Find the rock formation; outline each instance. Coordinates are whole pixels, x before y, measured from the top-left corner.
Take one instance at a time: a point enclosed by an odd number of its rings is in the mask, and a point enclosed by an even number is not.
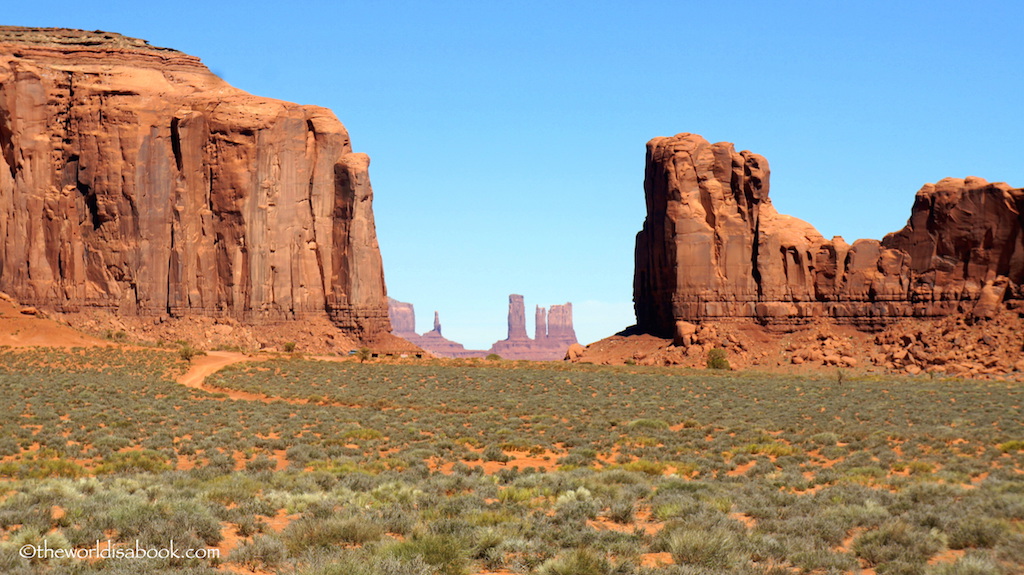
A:
[[[485,357],[489,352],[482,350],[468,350],[461,344],[443,337],[438,312],[434,312],[433,330],[419,335],[415,329],[415,316],[413,304],[388,298],[390,319],[393,329],[391,333],[439,357],[460,358]]]
[[[508,327],[508,339],[495,342],[489,350],[505,359],[521,359],[539,361],[563,360],[569,347],[577,342],[572,320],[572,304],[552,305],[549,310],[538,306],[535,313],[535,338],[531,339],[526,335],[524,299],[522,295],[512,294],[509,298]]]
[[[797,325],[822,317],[864,328],[879,328],[901,317],[939,317],[954,311],[970,311],[981,296],[988,308],[1005,297],[1020,297],[1020,286],[1024,279],[1024,191],[1004,184],[990,184],[978,178],[947,179],[919,190],[908,226],[882,240],[858,240],[850,245],[838,237],[826,241],[808,222],[777,213],[768,198],[770,169],[765,158],[747,151],[737,153],[731,143],[711,144],[698,135],[680,134],[674,137],[652,139],[647,145],[645,185],[647,218],[637,237],[634,299],[638,330],[685,343],[700,322],[747,319],[770,325]]]
[[[508,322],[508,339],[513,340],[523,340],[528,339],[525,323],[525,312],[524,299],[522,295],[513,294],[509,296]]]
[[[413,304],[399,301],[392,298],[388,298],[389,309],[389,316],[392,328],[392,333],[400,337],[404,337],[408,334],[416,335],[415,328],[415,314]]]
[[[195,57],[111,33],[2,27],[0,39],[0,288],[26,304],[62,311],[103,309],[136,316],[214,316],[254,323],[329,316],[336,325],[366,341],[390,330],[381,259],[375,233],[367,156],[353,152],[346,129],[329,110],[253,96],[231,86],[213,74]]]

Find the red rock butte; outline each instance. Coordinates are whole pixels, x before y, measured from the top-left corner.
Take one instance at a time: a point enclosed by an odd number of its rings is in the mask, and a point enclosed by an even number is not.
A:
[[[563,360],[570,345],[578,343],[573,325],[572,303],[553,305],[548,309],[538,306],[535,312],[535,337],[531,339],[527,334],[525,323],[525,308],[523,295],[513,294],[509,296],[508,327],[508,337],[493,344],[489,351],[507,359],[516,359],[540,361]]]
[[[394,334],[440,357],[457,358],[485,357],[494,353],[505,359],[541,361],[555,361],[565,359],[569,347],[577,342],[573,325],[572,304],[553,305],[548,308],[537,306],[535,312],[535,324],[534,339],[527,336],[524,297],[513,293],[509,298],[508,321],[508,337],[493,344],[489,350],[467,350],[463,345],[443,337],[438,314],[435,310],[433,330],[422,334],[416,333],[414,308],[412,304],[389,299],[389,310]]]
[[[401,338],[439,357],[452,358],[481,358],[486,356],[488,352],[481,350],[468,350],[461,344],[446,338],[442,335],[442,330],[438,311],[434,313],[433,330],[420,334],[416,333],[414,304],[403,302],[389,298],[389,314],[393,329],[392,334]]]
[[[645,184],[647,218],[637,236],[634,299],[638,330],[686,344],[697,324],[709,321],[749,320],[783,328],[825,318],[867,329],[879,328],[903,317],[932,318],[959,312],[988,317],[1004,299],[1021,299],[1024,280],[1024,190],[978,178],[946,179],[919,190],[906,227],[879,240],[861,239],[850,245],[838,237],[827,241],[807,222],[776,212],[769,198],[769,168],[766,159],[749,151],[736,152],[732,143],[711,144],[698,135],[686,134],[652,139],[647,145]]]
[[[336,325],[364,340],[390,331],[382,265],[375,231],[367,155],[353,152],[347,131],[330,110],[249,95],[216,77],[195,57],[114,33],[4,27],[0,28],[0,252],[0,288],[23,303],[66,312],[100,307],[124,315],[229,317],[254,324],[328,315]]]

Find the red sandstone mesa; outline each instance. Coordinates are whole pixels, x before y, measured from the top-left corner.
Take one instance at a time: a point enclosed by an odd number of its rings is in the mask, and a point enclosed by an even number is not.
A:
[[[24,303],[64,311],[103,307],[126,315],[217,316],[257,323],[327,315],[340,327],[365,340],[390,331],[382,265],[375,232],[367,156],[353,152],[346,129],[329,110],[253,96],[223,82],[193,56],[111,33],[4,27],[0,29],[0,193],[0,288]]]
[[[822,318],[873,329],[904,317],[937,317],[960,311],[986,316],[1005,298],[1020,298],[1024,274],[1024,190],[975,178],[943,180],[920,189],[907,227],[880,240],[858,240],[850,245],[838,237],[826,241],[811,224],[776,212],[769,199],[769,168],[765,158],[747,151],[736,153],[731,143],[712,144],[692,133],[648,141],[645,183],[647,218],[637,237],[634,298],[638,330],[683,342],[694,333],[693,324],[713,320],[751,319],[763,324],[792,325]]]

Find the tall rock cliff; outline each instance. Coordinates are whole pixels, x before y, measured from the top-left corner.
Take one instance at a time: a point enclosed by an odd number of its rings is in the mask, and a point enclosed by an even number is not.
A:
[[[768,196],[770,172],[765,158],[747,151],[737,153],[731,143],[712,144],[692,133],[648,141],[645,182],[647,218],[637,237],[634,299],[639,331],[678,339],[692,332],[692,324],[710,320],[752,319],[761,323],[789,325],[824,317],[864,327],[879,327],[901,317],[936,317],[955,311],[970,311],[986,289],[998,299],[1019,296],[1024,276],[1023,191],[1004,184],[990,184],[978,178],[948,179],[920,189],[908,226],[882,240],[858,240],[849,246],[842,238],[825,239],[807,222],[775,212]]]
[[[327,315],[339,326],[364,339],[390,331],[383,273],[375,232],[367,156],[353,152],[346,129],[329,110],[253,96],[224,83],[193,56],[111,33],[2,27],[0,37],[0,288],[24,303],[68,311],[100,307],[128,315],[223,316],[254,323]]]

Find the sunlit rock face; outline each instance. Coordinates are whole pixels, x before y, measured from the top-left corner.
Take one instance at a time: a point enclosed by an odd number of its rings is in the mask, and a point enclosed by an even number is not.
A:
[[[132,315],[225,316],[251,322],[280,321],[327,314],[340,327],[364,338],[390,331],[381,259],[376,238],[366,155],[353,153],[347,131],[330,110],[254,96],[231,86],[210,72],[196,57],[112,33],[0,27],[0,258],[0,288],[25,303],[71,312],[94,306]]]
[[[971,309],[986,287],[1005,285],[1002,297],[1019,297],[1024,275],[1024,237],[1021,232],[1024,192],[1001,183],[993,185],[979,178],[947,179],[920,189],[907,227],[880,240],[856,240],[851,246],[839,237],[827,240],[808,222],[776,212],[769,198],[770,169],[764,157],[747,151],[736,152],[732,143],[712,144],[694,133],[652,139],[647,145],[645,184],[647,218],[637,236],[634,299],[639,330],[665,337],[682,337],[692,324],[710,320],[748,319],[781,326],[800,324],[821,317],[870,328],[879,327],[903,316],[931,317]]]

